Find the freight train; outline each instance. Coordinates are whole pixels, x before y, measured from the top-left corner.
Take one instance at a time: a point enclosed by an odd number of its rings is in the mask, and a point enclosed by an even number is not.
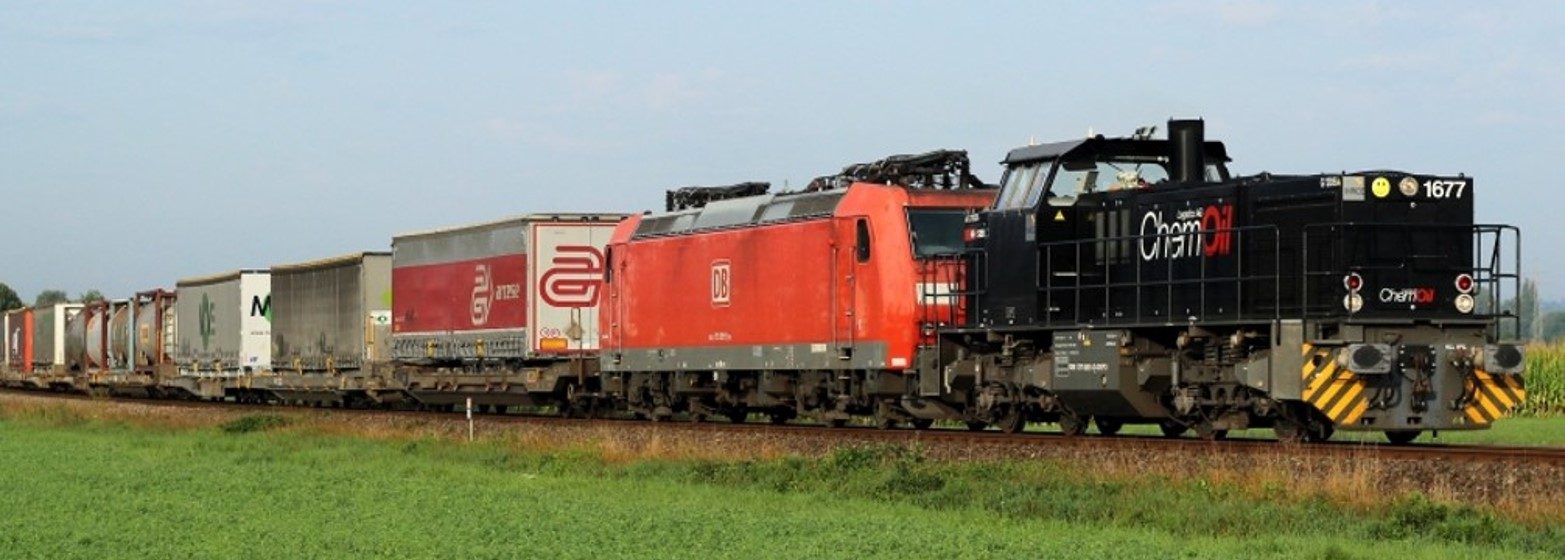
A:
[[[390,250],[187,279],[127,300],[10,311],[4,315],[5,357],[0,382],[12,387],[248,402],[449,410],[468,402],[489,413],[525,409],[571,415],[628,414],[648,419],[813,420],[837,427],[862,418],[878,426],[928,428],[938,421],[1018,433],[1030,423],[1055,423],[1064,434],[1116,433],[1126,424],[1157,424],[1165,435],[1221,439],[1231,430],[1268,426],[1284,441],[1323,441],[1339,430],[1380,431],[1393,443],[1408,443],[1424,431],[1485,429],[1525,398],[1522,348],[1514,342],[1517,316],[1501,304],[1519,288],[1519,230],[1473,222],[1473,179],[1383,170],[1324,174],[1232,176],[1225,145],[1205,139],[1202,121],[1174,120],[1161,140],[1146,128],[1127,138],[1093,137],[1014,149],[997,186],[973,177],[965,151],[938,151],[852,165],[794,192],[771,193],[767,183],[673,189],[660,213],[532,214],[481,224],[395,236]]]

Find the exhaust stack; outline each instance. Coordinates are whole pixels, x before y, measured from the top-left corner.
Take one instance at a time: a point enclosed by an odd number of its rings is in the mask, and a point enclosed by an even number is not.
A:
[[[1185,120],[1171,120],[1168,123],[1169,138],[1172,150],[1171,165],[1175,181],[1179,183],[1199,182],[1205,180],[1204,141],[1204,121],[1199,119]]]

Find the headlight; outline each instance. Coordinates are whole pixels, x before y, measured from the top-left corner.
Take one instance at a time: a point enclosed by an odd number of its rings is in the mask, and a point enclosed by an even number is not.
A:
[[[1390,372],[1393,358],[1393,350],[1391,346],[1386,344],[1351,344],[1338,354],[1338,365],[1357,374],[1384,374]]]
[[[1523,350],[1520,346],[1513,344],[1493,344],[1484,346],[1481,357],[1484,371],[1493,374],[1518,374],[1522,372],[1525,362]]]
[[[1455,307],[1460,313],[1467,314],[1472,313],[1475,307],[1475,300],[1470,294],[1460,294],[1455,299]]]
[[[1356,293],[1350,293],[1344,297],[1343,302],[1344,307],[1351,313],[1357,313],[1363,308],[1363,297]]]

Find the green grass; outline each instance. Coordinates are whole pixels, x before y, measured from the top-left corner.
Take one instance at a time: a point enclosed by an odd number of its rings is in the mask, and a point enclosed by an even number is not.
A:
[[[671,460],[610,464],[586,452],[522,453],[498,444],[368,440],[284,430],[273,420],[244,420],[221,427],[175,431],[46,418],[0,421],[0,471],[10,482],[0,496],[0,558],[296,558],[300,557],[497,558],[969,558],[1074,557],[1498,558],[1565,554],[1565,534],[1557,528],[1526,529],[1502,522],[1492,515],[1411,497],[1372,514],[1351,513],[1321,501],[1293,502],[1245,494],[1219,485],[1106,482],[1074,473],[1069,465],[1034,463],[936,464],[905,448],[847,449],[824,458],[734,462]]]

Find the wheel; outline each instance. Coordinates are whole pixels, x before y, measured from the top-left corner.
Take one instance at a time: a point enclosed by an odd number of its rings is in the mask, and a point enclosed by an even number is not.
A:
[[[1278,418],[1274,423],[1273,429],[1276,439],[1282,443],[1298,443],[1306,440],[1306,429],[1295,421],[1285,418]]]
[[[1391,430],[1385,432],[1385,436],[1392,445],[1405,445],[1411,443],[1421,434],[1421,430]]]
[[[773,425],[782,425],[787,423],[791,419],[790,415],[782,413],[773,413],[769,415],[769,422]]]
[[[1019,433],[1025,430],[1025,416],[1020,408],[1013,407],[1002,419],[998,426],[1001,431],[1012,434]]]
[[[702,423],[706,422],[708,418],[707,414],[703,413],[693,413],[688,414],[688,420],[693,423]]]
[[[1309,422],[1305,428],[1305,433],[1306,441],[1313,442],[1326,442],[1331,438],[1335,430],[1334,426],[1327,420],[1322,420],[1318,418]]]
[[[1224,429],[1215,429],[1209,421],[1204,421],[1199,423],[1195,427],[1196,435],[1203,440],[1214,441],[1225,440],[1228,434],[1228,430]]]
[[[1062,434],[1066,436],[1079,436],[1085,432],[1088,419],[1083,417],[1072,414],[1060,415],[1058,422]]]
[[[737,424],[742,424],[746,422],[748,417],[748,410],[741,408],[729,410],[726,416],[730,423]]]
[[[931,428],[935,421],[931,419],[918,418],[911,421],[912,426],[918,430],[927,430]]]
[[[1159,422],[1159,427],[1162,433],[1165,438],[1176,438],[1181,436],[1188,430],[1188,426],[1175,420],[1170,419]]]
[[[978,421],[966,421],[965,423],[968,430],[976,432],[985,430],[988,426],[988,422]]]
[[[876,428],[884,430],[888,430],[894,428],[898,421],[892,416],[889,405],[881,403],[874,408],[873,421]]]
[[[1123,426],[1123,422],[1119,420],[1109,419],[1099,417],[1094,419],[1098,432],[1103,435],[1110,436],[1116,435],[1120,431]]]
[[[842,428],[846,426],[848,422],[848,419],[838,418],[830,419],[827,423],[829,427],[834,428]]]

